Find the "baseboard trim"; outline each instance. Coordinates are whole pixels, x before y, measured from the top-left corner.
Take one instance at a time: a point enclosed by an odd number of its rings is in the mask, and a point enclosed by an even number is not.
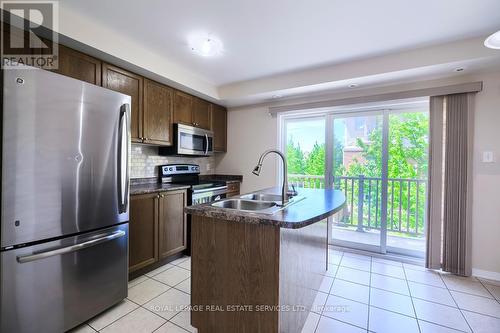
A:
[[[472,275],[478,277],[493,280],[500,281],[500,273],[498,272],[489,271],[473,268],[472,269]]]

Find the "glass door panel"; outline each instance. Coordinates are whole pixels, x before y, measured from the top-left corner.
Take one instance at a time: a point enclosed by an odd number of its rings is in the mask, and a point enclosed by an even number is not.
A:
[[[333,183],[334,188],[343,191],[346,197],[346,207],[332,218],[331,240],[337,245],[353,247],[375,251],[380,251],[382,222],[381,214],[382,200],[382,126],[383,118],[381,113],[377,114],[360,114],[352,116],[334,116],[333,121],[333,161],[332,165]]]
[[[429,122],[429,115],[427,110],[421,110],[414,112],[395,112],[388,115],[388,157],[387,212],[387,251],[421,257],[425,255],[425,238],[428,164]]]
[[[289,186],[308,188],[325,188],[325,117],[317,118],[303,118],[287,120],[285,124],[284,132],[287,145],[286,150]]]

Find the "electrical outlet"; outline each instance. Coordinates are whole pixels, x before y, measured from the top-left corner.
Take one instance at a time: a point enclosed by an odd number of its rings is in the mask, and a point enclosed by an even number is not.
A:
[[[482,159],[483,163],[493,163],[494,161],[494,157],[493,152],[489,151],[484,151],[483,153],[483,157]]]

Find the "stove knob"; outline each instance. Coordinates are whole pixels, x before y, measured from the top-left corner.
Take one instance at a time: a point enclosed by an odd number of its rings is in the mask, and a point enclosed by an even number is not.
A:
[[[173,171],[173,168],[171,167],[169,167],[169,171]]]

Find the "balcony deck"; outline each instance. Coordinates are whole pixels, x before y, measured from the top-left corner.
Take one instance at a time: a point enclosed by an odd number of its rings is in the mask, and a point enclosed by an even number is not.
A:
[[[355,243],[380,246],[380,232],[382,221],[382,178],[360,176],[341,176],[335,178],[334,188],[343,191],[346,197],[346,207],[333,218],[333,234],[330,242],[335,244],[335,239]],[[389,178],[387,182],[387,213],[386,217],[387,229],[387,249],[396,252],[406,253],[416,257],[423,257],[425,253],[425,238],[427,183],[427,179]],[[289,183],[300,188],[325,188],[325,176],[313,175],[306,175],[288,174]]]
[[[335,239],[357,243],[374,245],[378,246],[380,241],[380,235],[378,230],[362,231],[356,231],[356,229],[345,227],[337,226],[333,225],[332,228],[332,236],[335,238],[331,240],[331,244],[335,245]],[[422,257],[425,253],[425,238],[403,237],[395,236],[388,234],[387,241],[387,246],[401,249],[405,249],[414,253],[414,256]]]

